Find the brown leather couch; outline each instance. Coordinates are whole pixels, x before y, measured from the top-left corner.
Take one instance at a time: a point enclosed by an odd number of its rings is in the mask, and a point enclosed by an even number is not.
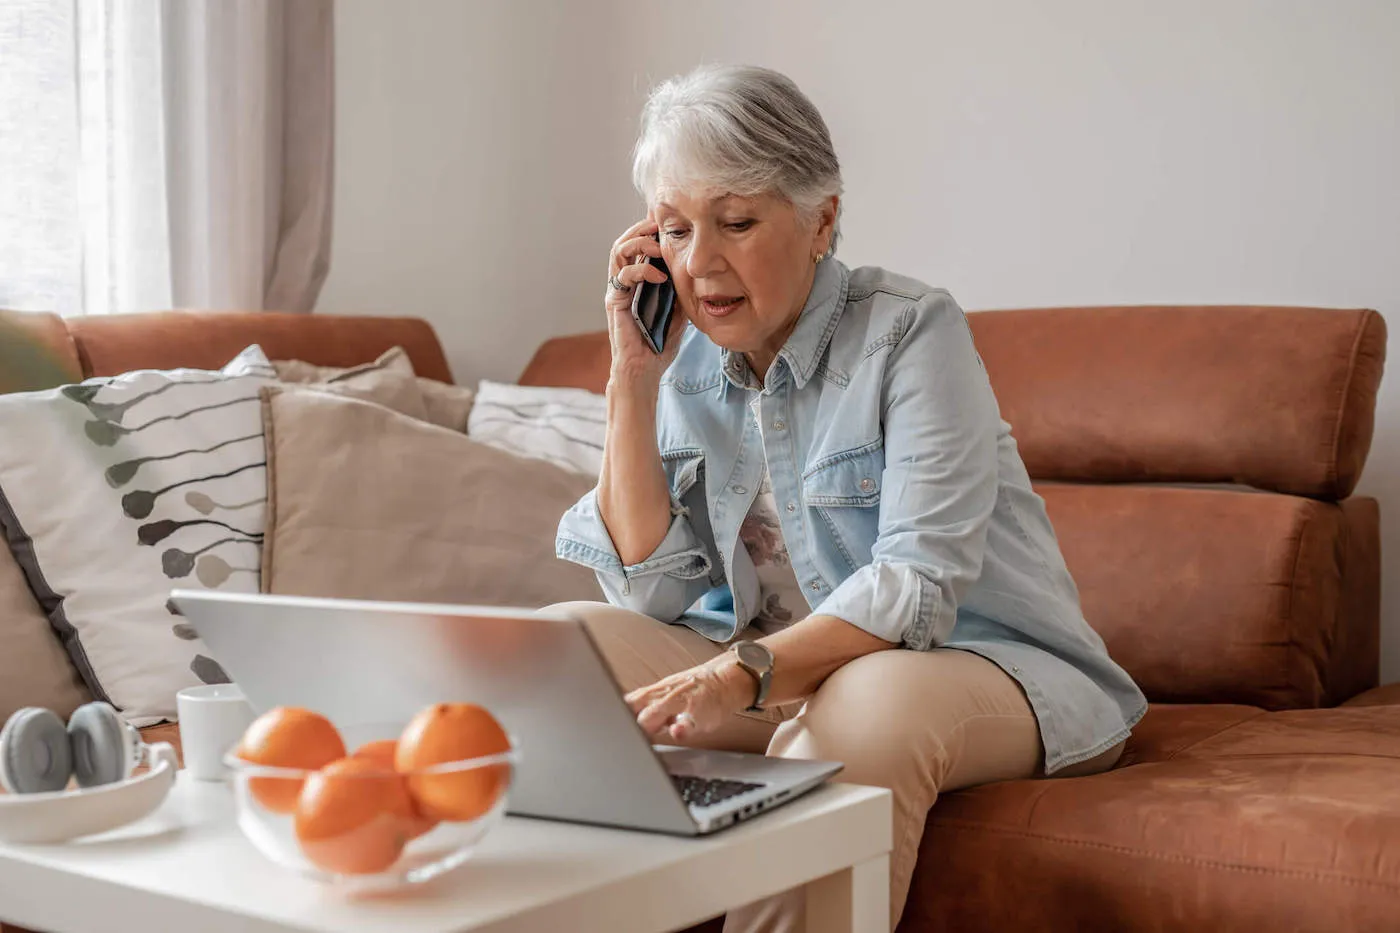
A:
[[[995,784],[944,796],[929,818],[902,930],[1400,930],[1400,685],[1378,688],[1379,570],[1378,505],[1353,493],[1369,449],[1387,333],[1376,312],[1241,306],[1010,310],[970,315],[976,341],[1081,590],[1086,616],[1154,703],[1116,768],[1095,777]],[[264,314],[165,314],[88,319],[25,318],[74,378],[146,366],[217,366],[254,340],[275,358],[298,357],[330,366],[362,362],[395,344],[406,346],[421,375],[452,378],[432,328],[419,320]],[[522,382],[603,389],[609,361],[604,334],[546,341],[524,372]]]

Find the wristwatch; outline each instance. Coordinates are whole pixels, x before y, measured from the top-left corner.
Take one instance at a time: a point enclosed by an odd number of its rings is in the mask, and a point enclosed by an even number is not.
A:
[[[755,678],[757,686],[754,701],[745,711],[752,712],[762,711],[762,705],[766,698],[771,684],[774,655],[765,645],[752,641],[742,640],[730,645],[730,651],[734,653],[738,665]]]

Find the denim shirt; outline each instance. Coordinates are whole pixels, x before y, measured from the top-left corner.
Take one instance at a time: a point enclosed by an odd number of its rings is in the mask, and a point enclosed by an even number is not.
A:
[[[672,524],[654,552],[638,564],[623,566],[598,511],[595,487],[562,517],[556,543],[558,556],[593,568],[609,601],[724,643],[742,633],[759,610],[759,579],[739,533],[767,466],[789,557],[812,613],[833,616],[911,651],[945,647],[972,651],[996,663],[1022,686],[1039,721],[1047,774],[1100,753],[1121,741],[1146,710],[1146,699],[1086,621],[1041,498],[1036,494],[993,393],[963,312],[948,293],[871,266],[850,271],[837,260],[822,261],[799,321],[760,386],[742,355],[722,350],[696,329],[687,327],[677,357],[662,378],[657,415],[659,450],[671,490]]]

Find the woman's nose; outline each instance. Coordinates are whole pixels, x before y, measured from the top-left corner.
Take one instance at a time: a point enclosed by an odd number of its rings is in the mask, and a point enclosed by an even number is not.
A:
[[[691,279],[700,279],[722,272],[724,268],[724,259],[718,242],[707,234],[697,232],[693,237],[686,258],[686,272]]]

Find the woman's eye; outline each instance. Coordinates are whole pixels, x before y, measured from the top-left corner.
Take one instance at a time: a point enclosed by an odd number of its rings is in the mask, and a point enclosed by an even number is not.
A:
[[[684,229],[677,228],[664,231],[665,236],[671,239],[678,239],[685,235],[686,231]]]
[[[730,223],[728,226],[733,230],[741,232],[748,229],[753,225],[753,221],[749,220],[743,220]]]

